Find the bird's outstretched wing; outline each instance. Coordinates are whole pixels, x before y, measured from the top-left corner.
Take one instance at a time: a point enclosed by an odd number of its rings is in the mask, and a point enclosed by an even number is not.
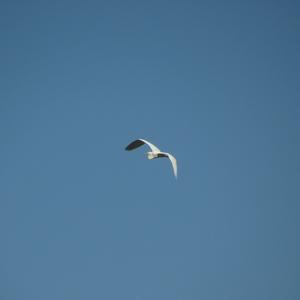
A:
[[[153,152],[160,152],[160,151],[156,146],[149,142],[143,139],[138,139],[134,141],[129,144],[125,149],[125,150],[130,151],[128,150],[133,150],[145,144],[146,144],[150,147]]]
[[[168,157],[170,160],[172,164],[173,170],[175,177],[176,179],[177,177],[177,159],[176,161],[175,157],[168,153],[164,152],[162,152],[162,156]]]

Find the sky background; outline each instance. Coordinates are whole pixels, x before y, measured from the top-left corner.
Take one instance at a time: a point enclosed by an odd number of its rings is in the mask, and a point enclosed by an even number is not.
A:
[[[298,1],[59,1],[0,1],[0,8],[0,239],[0,298],[4,300],[102,299],[155,300],[204,299],[209,300],[300,299],[300,153],[300,34],[300,6]],[[175,155],[178,161],[178,180],[174,179],[170,162],[165,159],[149,161],[145,157],[147,146],[128,153],[123,149],[135,138],[146,138],[160,148]]]

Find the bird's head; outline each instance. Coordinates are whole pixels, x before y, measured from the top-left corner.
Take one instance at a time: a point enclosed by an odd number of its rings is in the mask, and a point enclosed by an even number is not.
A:
[[[154,158],[155,156],[153,152],[147,152],[147,158],[150,160]]]

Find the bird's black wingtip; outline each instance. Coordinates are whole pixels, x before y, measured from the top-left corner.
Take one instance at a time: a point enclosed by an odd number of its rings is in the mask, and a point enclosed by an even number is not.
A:
[[[144,143],[144,142],[138,139],[139,140],[136,140],[129,144],[125,149],[127,151],[129,151],[137,148],[143,145]]]

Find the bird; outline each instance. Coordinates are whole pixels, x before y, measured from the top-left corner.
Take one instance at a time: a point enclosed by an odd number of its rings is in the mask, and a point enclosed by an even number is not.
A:
[[[128,145],[125,149],[125,150],[130,151],[135,149],[145,144],[149,146],[151,150],[152,151],[147,152],[147,158],[150,160],[164,157],[169,158],[172,164],[174,175],[176,179],[177,177],[177,162],[174,156],[173,157],[170,153],[164,152],[161,151],[161,150],[151,143],[143,139],[136,139]]]

